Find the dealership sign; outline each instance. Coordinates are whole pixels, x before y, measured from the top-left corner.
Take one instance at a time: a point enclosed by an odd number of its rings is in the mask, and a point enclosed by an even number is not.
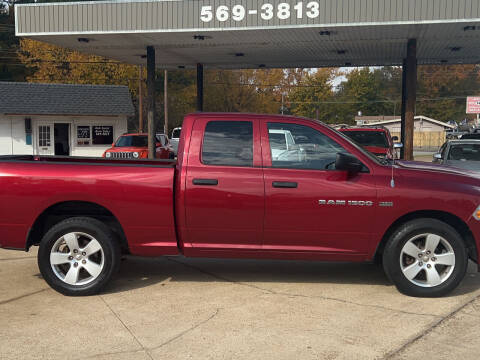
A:
[[[469,114],[480,114],[480,97],[467,97],[467,108],[466,113]]]

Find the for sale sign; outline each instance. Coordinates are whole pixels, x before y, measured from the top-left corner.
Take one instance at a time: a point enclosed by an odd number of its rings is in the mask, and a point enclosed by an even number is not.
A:
[[[469,114],[480,114],[480,97],[468,97],[467,100],[467,109],[466,113]]]

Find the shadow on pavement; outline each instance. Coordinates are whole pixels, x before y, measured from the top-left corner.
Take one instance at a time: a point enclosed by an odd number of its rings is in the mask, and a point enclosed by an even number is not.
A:
[[[179,257],[157,258],[148,258],[128,257],[122,261],[119,273],[116,278],[106,290],[106,293],[114,293],[146,287],[160,283],[168,279],[173,282],[177,281],[200,282],[239,282],[246,283],[267,282],[290,283],[322,283],[379,285],[388,286],[392,285],[386,277],[381,266],[363,263],[328,263],[303,261],[214,259],[198,259]]]

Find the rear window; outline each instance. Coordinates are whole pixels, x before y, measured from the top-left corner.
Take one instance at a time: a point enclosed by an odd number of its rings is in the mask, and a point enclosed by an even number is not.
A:
[[[244,121],[210,121],[206,125],[202,149],[202,162],[207,165],[244,166],[253,167],[253,127],[252,122]]]
[[[343,131],[343,133],[362,146],[367,146],[387,148],[389,147],[387,138],[385,132],[381,131]]]
[[[172,132],[171,138],[180,138],[181,129],[174,129]]]
[[[480,161],[480,144],[452,144],[449,151],[448,160],[472,161]]]
[[[117,141],[115,145],[115,147],[148,147],[148,137],[146,136],[121,136]]]

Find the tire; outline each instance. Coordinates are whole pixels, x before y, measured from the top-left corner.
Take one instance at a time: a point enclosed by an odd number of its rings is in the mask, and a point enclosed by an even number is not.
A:
[[[120,262],[120,246],[112,231],[103,223],[96,219],[85,217],[75,217],[64,220],[52,227],[41,240],[38,255],[38,265],[41,273],[46,282],[55,290],[67,296],[86,296],[95,294],[101,291],[113,277],[118,270]]]
[[[383,266],[388,277],[395,285],[399,291],[406,295],[418,297],[438,297],[446,295],[457,287],[465,276],[468,262],[468,256],[467,249],[463,240],[457,231],[449,225],[436,219],[422,218],[401,225],[392,235],[387,242],[383,255]]]

